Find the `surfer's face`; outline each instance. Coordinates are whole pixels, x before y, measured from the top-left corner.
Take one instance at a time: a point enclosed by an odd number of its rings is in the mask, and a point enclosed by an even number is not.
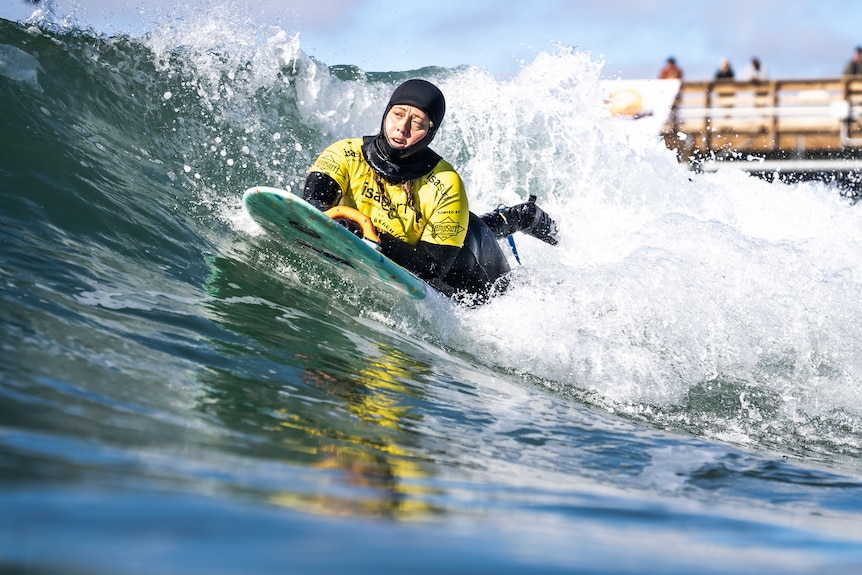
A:
[[[390,145],[395,149],[403,149],[411,146],[422,140],[427,134],[431,126],[427,113],[413,106],[399,104],[392,107],[386,115],[384,126],[385,132]]]

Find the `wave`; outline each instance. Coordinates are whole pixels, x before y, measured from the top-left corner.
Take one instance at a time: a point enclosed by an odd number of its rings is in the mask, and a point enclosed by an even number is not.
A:
[[[862,451],[862,385],[860,271],[862,209],[823,183],[774,184],[738,173],[694,174],[633,122],[607,116],[599,64],[574,49],[541,55],[511,79],[501,80],[476,67],[369,73],[348,65],[330,67],[303,54],[298,37],[277,29],[238,34],[215,19],[160,29],[143,37],[109,36],[0,21],[0,84],[4,262],[5,300],[16,308],[5,312],[5,338],[24,337],[47,349],[71,345],[67,331],[40,330],[27,317],[51,314],[71,329],[94,329],[76,344],[98,356],[106,338],[116,346],[141,345],[163,350],[140,368],[154,378],[178,364],[222,361],[194,341],[223,341],[225,328],[269,341],[269,337],[227,309],[236,302],[250,302],[258,322],[283,322],[286,308],[321,319],[338,309],[337,329],[369,341],[395,330],[416,346],[434,345],[486,374],[518,375],[558,395],[650,425],[807,457],[830,459]],[[559,221],[563,241],[554,249],[527,237],[517,240],[524,265],[516,267],[512,292],[478,309],[379,302],[370,293],[336,297],[331,280],[295,266],[240,211],[241,191],[258,183],[299,191],[311,161],[331,140],[376,132],[384,102],[395,85],[411,75],[428,78],[443,88],[450,112],[434,146],[463,174],[475,212],[518,202],[530,192]],[[111,309],[127,310],[142,323],[112,324]]]

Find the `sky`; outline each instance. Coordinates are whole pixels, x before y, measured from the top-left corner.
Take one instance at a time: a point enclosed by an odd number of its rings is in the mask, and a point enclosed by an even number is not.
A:
[[[74,14],[74,21],[107,33],[126,32],[138,34],[165,18],[186,18],[190,14],[211,13],[215,6],[226,8],[227,12],[263,25],[299,33],[302,51],[326,64],[353,64],[368,72],[412,70],[431,65],[450,67],[465,65],[483,67],[499,78],[510,76],[542,52],[555,53],[561,45],[590,53],[593,60],[603,63],[603,78],[654,79],[667,57],[674,55],[688,80],[711,80],[721,57],[729,58],[738,75],[754,55],[760,59],[773,79],[832,78],[840,75],[855,46],[862,45],[862,0],[523,0],[505,3],[498,0],[436,0],[432,2],[373,0],[42,0],[58,18]],[[0,0],[0,18],[23,21],[32,13],[35,5],[29,0]]]

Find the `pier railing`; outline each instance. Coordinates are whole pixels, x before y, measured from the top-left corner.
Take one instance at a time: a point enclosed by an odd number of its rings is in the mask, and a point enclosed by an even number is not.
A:
[[[681,160],[694,162],[756,159],[760,161],[843,161],[846,166],[862,161],[862,77],[846,77],[835,79],[809,80],[773,80],[756,83],[727,81],[683,82],[671,112],[661,135],[669,148],[677,150]]]

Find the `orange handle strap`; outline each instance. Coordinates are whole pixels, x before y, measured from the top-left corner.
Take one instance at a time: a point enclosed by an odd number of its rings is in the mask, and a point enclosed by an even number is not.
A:
[[[353,208],[345,206],[336,206],[329,209],[323,213],[343,225],[352,231],[358,226],[362,233],[361,237],[379,244],[380,239],[372,222],[370,217]],[[357,225],[348,225],[352,222]],[[348,221],[342,224],[342,220]]]

